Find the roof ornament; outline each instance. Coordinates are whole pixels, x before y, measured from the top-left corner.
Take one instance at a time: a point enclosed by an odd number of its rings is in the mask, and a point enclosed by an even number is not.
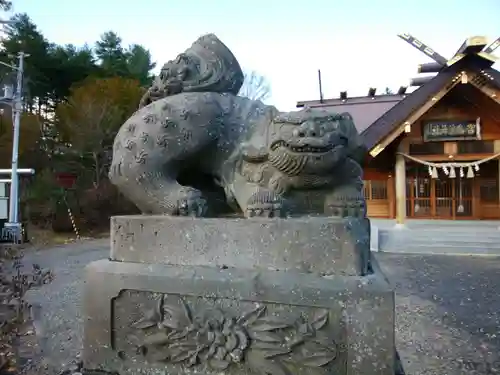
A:
[[[492,54],[500,45],[500,37],[489,45],[485,36],[474,36],[466,39],[450,60],[446,58],[410,34],[409,33],[397,34],[402,39],[429,57],[434,60],[434,62],[419,64],[417,71],[419,73],[438,73],[445,68],[451,66],[461,60],[468,55],[477,55],[482,59],[487,61],[491,66],[499,59]],[[410,82],[410,86],[421,86],[432,80],[433,76],[413,78]],[[466,84],[468,80],[466,75],[462,74],[462,83]]]
[[[487,47],[486,48],[484,51],[486,53],[490,54],[494,52],[499,46],[500,48],[500,37],[499,37]]]
[[[467,84],[468,82],[468,76],[466,72],[464,71],[462,71],[461,74],[461,83],[463,84]]]

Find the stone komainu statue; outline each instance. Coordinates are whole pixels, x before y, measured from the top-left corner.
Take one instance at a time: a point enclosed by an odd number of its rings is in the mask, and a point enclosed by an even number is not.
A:
[[[139,110],[125,122],[116,136],[109,176],[112,182],[145,213],[156,214],[204,216],[218,214],[225,204],[236,210],[241,209],[246,216],[288,216],[316,213],[338,216],[364,216],[366,211],[362,188],[362,163],[365,151],[350,114],[337,114],[321,109],[305,109],[297,112],[281,113],[274,107],[236,95],[243,83],[243,74],[237,61],[230,51],[215,35],[210,34],[199,38],[188,50],[162,67],[162,72],[142,99]]]

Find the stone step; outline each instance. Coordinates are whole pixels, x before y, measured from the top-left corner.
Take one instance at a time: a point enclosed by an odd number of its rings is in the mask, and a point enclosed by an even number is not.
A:
[[[395,248],[380,248],[379,251],[382,252],[395,253],[418,254],[435,254],[458,255],[456,254],[465,255],[483,255],[500,256],[500,247],[468,247],[446,246],[428,246],[411,245]]]
[[[422,233],[466,233],[470,234],[479,233],[485,233],[498,234],[500,237],[500,227],[489,227],[487,226],[483,227],[479,226],[471,227],[443,227],[435,226],[431,227],[425,226],[420,227],[412,227],[400,229],[401,228],[385,228],[382,230],[393,230],[402,231],[407,230],[414,231],[418,231]]]
[[[446,230],[453,231],[485,231],[498,230],[500,233],[500,220],[496,221],[490,221],[484,220],[480,221],[460,220],[407,220],[405,224],[406,229],[440,231]],[[394,229],[396,224],[395,220],[383,219],[371,219],[372,226],[376,226],[380,229]]]
[[[397,234],[389,232],[381,231],[379,233],[379,241],[384,241],[388,240],[395,241],[426,243],[456,242],[457,244],[478,243],[487,243],[500,244],[500,235],[488,234],[443,233],[439,235],[432,235],[428,233],[402,234]]]
[[[379,246],[381,249],[394,248],[394,249],[402,247],[432,247],[430,248],[439,247],[448,247],[471,248],[481,248],[500,249],[500,244],[492,242],[490,243],[479,243],[451,241],[446,241],[431,243],[412,241],[383,241],[383,240],[379,242]]]
[[[500,255],[500,231],[493,227],[485,228],[472,227],[467,229],[454,227],[449,228],[439,227],[431,229],[416,228],[410,229],[378,229],[378,251],[410,253],[447,254],[469,254]]]
[[[403,227],[399,227],[395,224],[391,225],[378,225],[380,229],[388,230],[399,229],[397,230],[406,229],[412,230],[435,231],[445,231],[443,230],[458,231],[496,231],[500,232],[500,222],[498,225],[484,224],[481,222],[479,222],[474,225],[461,225],[451,226],[453,225],[425,224],[416,225],[413,223],[409,224],[405,224]],[[373,223],[371,224],[377,225],[377,223]]]

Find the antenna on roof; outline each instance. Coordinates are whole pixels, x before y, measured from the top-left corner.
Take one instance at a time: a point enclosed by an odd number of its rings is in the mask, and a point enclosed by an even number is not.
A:
[[[320,99],[320,103],[323,103],[323,96],[322,87],[321,72],[319,68],[318,70],[318,75],[319,91]]]

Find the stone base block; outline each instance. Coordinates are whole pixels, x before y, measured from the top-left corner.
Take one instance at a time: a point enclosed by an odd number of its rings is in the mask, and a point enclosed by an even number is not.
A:
[[[103,260],[90,264],[86,269],[84,360],[85,368],[100,368],[125,374],[253,374],[288,375],[292,374],[379,375],[394,375],[394,292],[376,268],[374,274],[366,276],[349,276],[335,275],[323,277],[310,273],[216,267],[134,263]]]
[[[215,219],[150,215],[130,215],[111,218],[111,237],[112,243],[110,259],[116,261],[153,264],[204,265],[219,267],[253,268],[279,270],[297,270],[301,272],[310,272],[326,275],[362,275],[369,272],[370,242],[370,220],[365,218],[350,218],[310,217],[287,219],[227,219],[219,218]]]

